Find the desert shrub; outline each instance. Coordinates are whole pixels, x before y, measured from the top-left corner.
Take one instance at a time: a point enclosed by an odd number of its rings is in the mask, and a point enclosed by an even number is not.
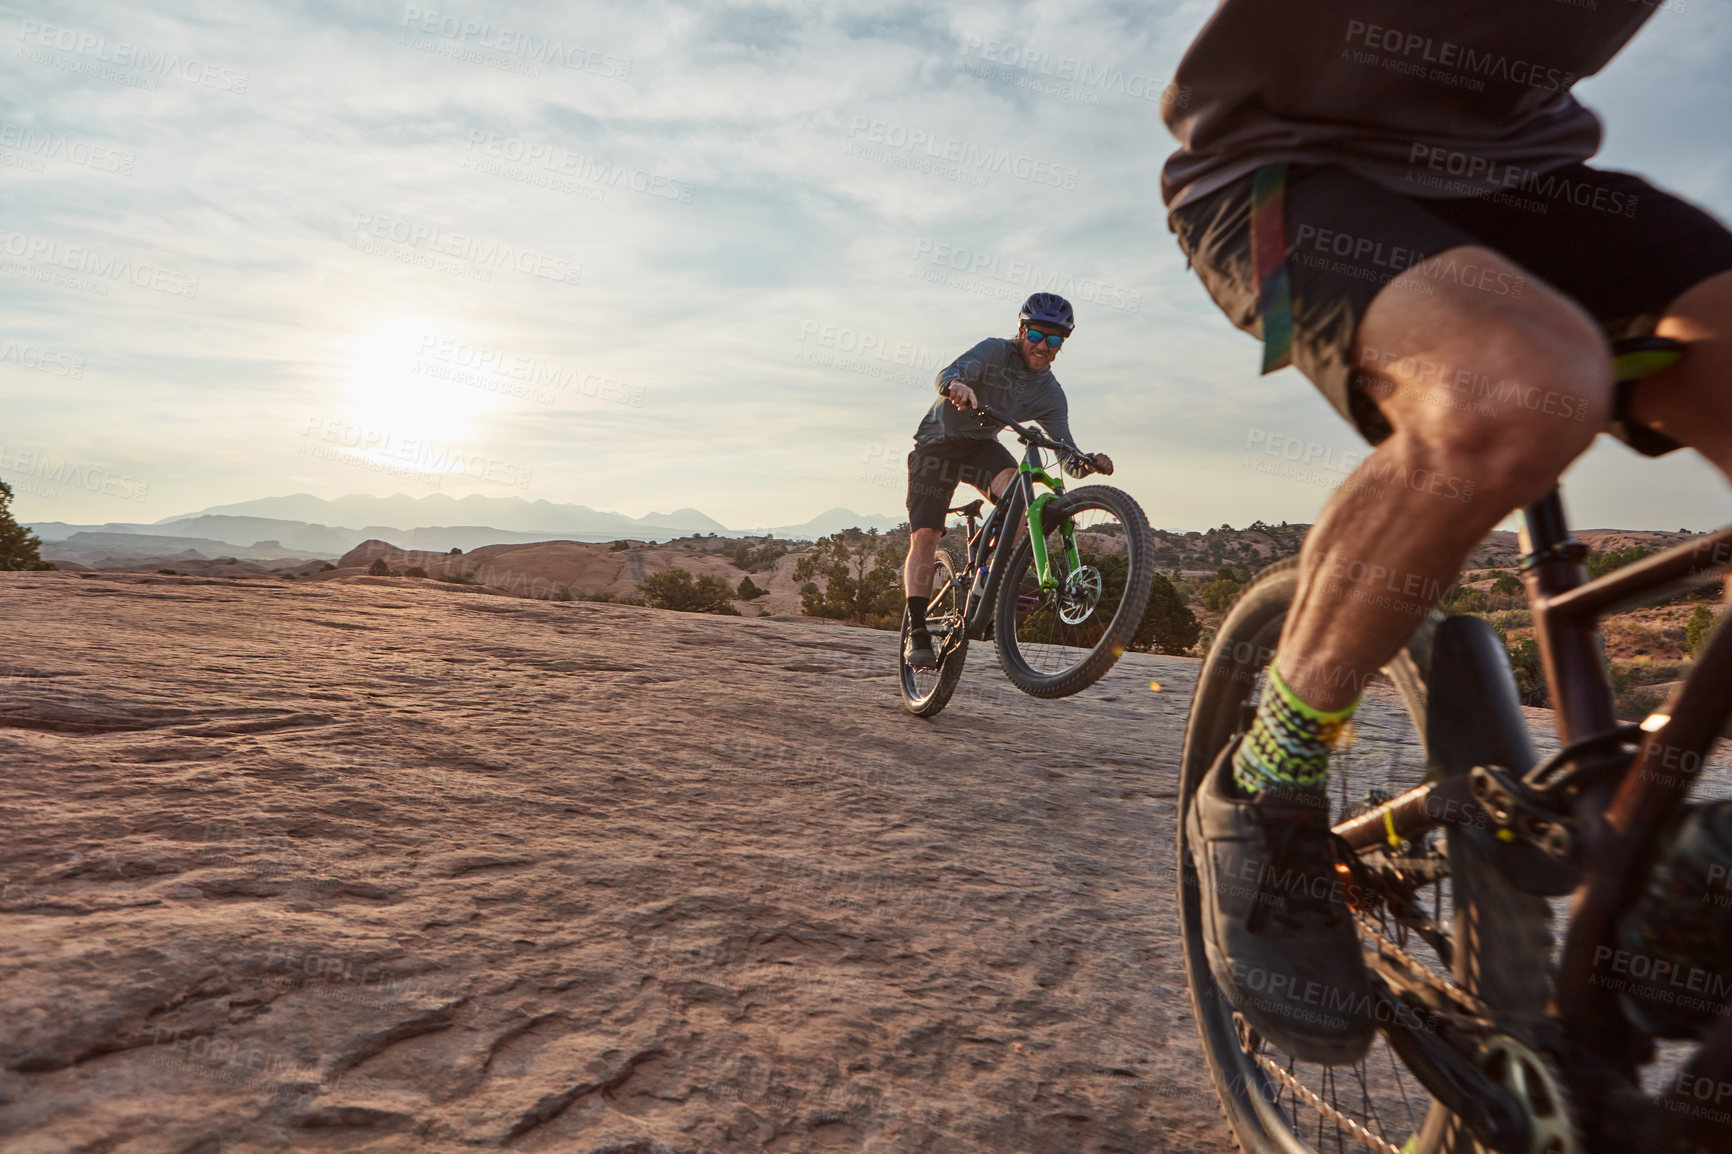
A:
[[[1695,606],[1686,624],[1685,641],[1685,652],[1693,658],[1699,655],[1714,625],[1715,617],[1708,605],[1700,605]]]
[[[748,601],[767,594],[767,590],[757,587],[749,576],[744,576],[740,581],[736,591],[738,598]]]
[[[1512,644],[1502,630],[1493,626],[1506,649],[1522,703],[1531,706],[1549,706],[1549,697],[1537,644],[1533,638],[1524,638]]]
[[[749,539],[740,541],[720,549],[721,555],[728,558],[735,567],[750,573],[773,567],[780,558],[788,554],[790,550],[787,543],[771,538],[754,545]]]
[[[623,540],[616,540],[609,545],[609,552],[618,552],[630,550],[630,542]]]
[[[1178,654],[1184,653],[1197,643],[1201,631],[1198,621],[1169,579],[1157,572],[1154,577],[1142,621],[1129,646],[1134,650]],[[1121,597],[1128,574],[1128,557],[1111,554],[1102,556],[1084,555],[1084,562],[1100,570],[1102,577],[1102,603],[1114,603]]]
[[[14,493],[9,485],[0,480],[0,571],[43,571],[56,569],[53,564],[42,560],[39,553],[41,540],[14,519],[10,509]]]
[[[896,628],[900,623],[904,600],[900,584],[900,558],[893,543],[882,543],[876,530],[863,532],[855,528],[822,538],[795,566],[793,579],[808,583],[802,590],[802,612],[812,616],[850,621],[881,628]],[[824,578],[822,591],[811,578]]]
[[[1652,554],[1652,550],[1636,544],[1623,549],[1591,553],[1585,563],[1589,578],[1596,578]]]
[[[390,570],[382,556],[374,560],[369,567],[368,571],[369,575],[376,576],[385,576],[389,575]]]
[[[448,555],[462,555],[463,551],[461,548],[453,547],[448,551]]]
[[[712,574],[695,577],[684,568],[672,568],[662,573],[651,575],[638,584],[638,589],[648,607],[688,612],[699,612],[726,615],[740,615],[732,605],[733,591],[725,580]]]
[[[422,567],[416,566],[408,567],[404,572],[404,576],[415,578],[427,578],[428,574]]]
[[[1525,594],[1525,587],[1519,578],[1512,574],[1507,572],[1498,574],[1491,587],[1490,592],[1495,595],[1508,595],[1521,596]]]

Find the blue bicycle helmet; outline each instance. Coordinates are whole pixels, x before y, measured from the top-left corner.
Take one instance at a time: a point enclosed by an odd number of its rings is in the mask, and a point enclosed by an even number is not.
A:
[[[1075,328],[1074,310],[1066,299],[1054,293],[1038,292],[1028,298],[1020,310],[1019,321],[1026,323],[1045,324],[1062,328],[1068,333]]]

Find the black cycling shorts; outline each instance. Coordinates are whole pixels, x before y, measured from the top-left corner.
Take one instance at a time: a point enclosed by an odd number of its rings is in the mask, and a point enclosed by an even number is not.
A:
[[[1691,287],[1732,267],[1732,233],[1711,215],[1633,175],[1576,164],[1547,172],[1531,183],[1488,195],[1456,199],[1405,197],[1341,167],[1292,165],[1287,170],[1284,223],[1294,327],[1293,362],[1373,444],[1389,435],[1390,427],[1370,395],[1353,385],[1353,348],[1359,321],[1383,287],[1408,267],[1453,248],[1472,245],[1493,249],[1578,303],[1601,324],[1609,339],[1650,335],[1670,304]],[[1252,175],[1175,209],[1168,222],[1211,297],[1239,329],[1261,335],[1251,245],[1250,210]],[[1514,298],[1527,288],[1520,280],[1444,259],[1440,275]]]
[[[1003,470],[1016,468],[1016,459],[995,439],[971,438],[916,445],[909,455],[907,508],[911,527],[943,530],[953,494],[959,483],[971,484],[990,500],[991,480]]]

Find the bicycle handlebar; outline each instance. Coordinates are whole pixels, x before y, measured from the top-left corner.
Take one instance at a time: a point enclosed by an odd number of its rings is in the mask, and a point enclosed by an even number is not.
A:
[[[1101,472],[1091,456],[1071,446],[1055,440],[1038,431],[1018,423],[978,402],[967,411],[977,412],[1011,429],[1023,443],[1054,451],[1063,459],[1077,462],[1085,466],[1091,472]]]

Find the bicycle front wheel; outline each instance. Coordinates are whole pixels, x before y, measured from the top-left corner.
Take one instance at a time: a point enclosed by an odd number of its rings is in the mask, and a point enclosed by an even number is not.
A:
[[[1362,1060],[1349,1066],[1319,1066],[1300,1061],[1260,1038],[1249,1046],[1228,999],[1213,977],[1203,937],[1201,902],[1211,899],[1199,886],[1183,816],[1218,753],[1247,730],[1299,581],[1297,558],[1270,566],[1246,589],[1223,622],[1199,676],[1182,753],[1178,851],[1181,934],[1192,1007],[1219,1101],[1245,1154],[1339,1154],[1368,1150],[1405,1154],[1479,1154],[1480,1148],[1457,1118],[1431,1095],[1387,1037],[1380,1037]],[[1499,1020],[1532,1018],[1544,1012],[1550,939],[1549,915],[1544,900],[1516,892],[1464,838],[1438,828],[1415,844],[1362,850],[1360,861],[1381,880],[1382,900],[1366,900],[1354,913],[1371,970],[1399,988],[1422,987],[1446,998],[1461,990]],[[1351,737],[1331,758],[1329,788],[1335,821],[1422,783],[1427,777],[1426,723],[1433,621],[1427,619],[1383,672],[1389,681],[1368,684]],[[1554,1086],[1548,1099],[1525,1097],[1536,1136],[1531,1150],[1567,1154],[1577,1151]],[[1524,1055],[1522,1076],[1534,1085],[1551,1074],[1539,1056]],[[1523,765],[1519,750],[1510,749],[1496,763]]]
[[[1053,698],[1071,695],[1094,683],[1116,663],[1142,625],[1154,576],[1154,545],[1144,512],[1130,496],[1115,488],[1091,484],[1050,501],[1043,513],[1043,538],[1051,572],[1044,585],[1036,565],[1031,534],[1024,532],[1001,576],[995,609],[995,642],[1003,671],[1015,686],[1034,697]]]

